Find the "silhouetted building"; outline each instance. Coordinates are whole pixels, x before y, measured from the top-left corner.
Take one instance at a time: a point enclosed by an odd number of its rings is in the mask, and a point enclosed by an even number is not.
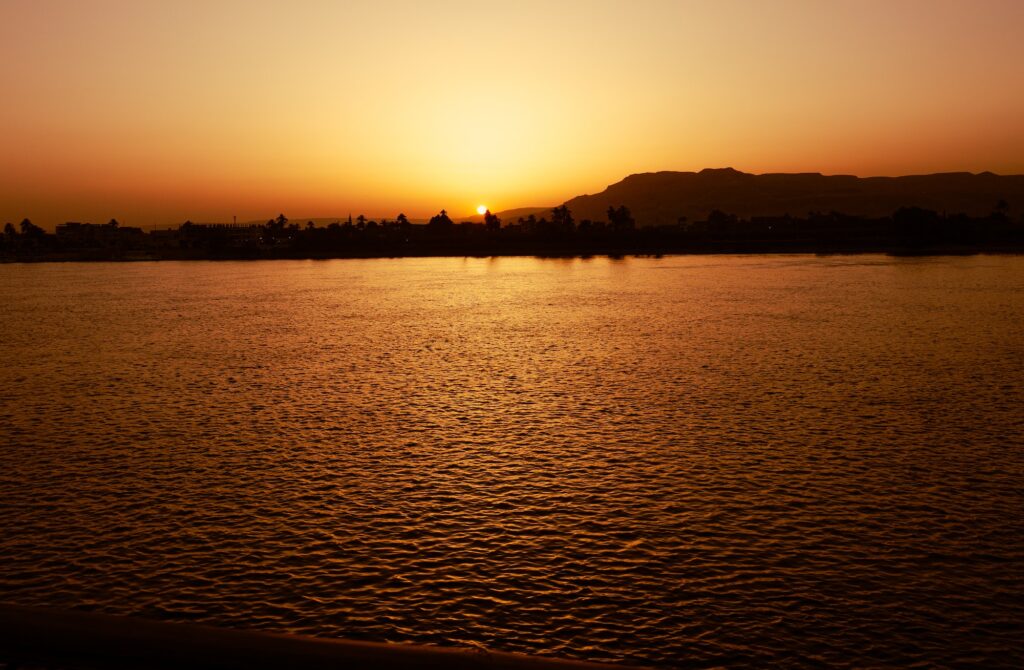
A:
[[[74,222],[68,222],[56,225],[56,236],[58,241],[62,246],[75,247],[99,247],[137,245],[142,245],[145,240],[145,233],[141,228],[120,226],[114,222],[106,224],[98,224]]]
[[[212,245],[230,248],[251,247],[258,246],[267,241],[267,229],[264,225],[254,224],[195,224],[187,221],[177,231],[179,242],[182,246],[195,247]]]

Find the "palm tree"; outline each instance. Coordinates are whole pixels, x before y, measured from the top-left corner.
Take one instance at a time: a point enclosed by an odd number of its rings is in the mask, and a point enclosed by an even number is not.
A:
[[[571,212],[565,205],[559,207],[555,207],[552,211],[552,220],[557,229],[571,231],[573,228],[574,221],[572,217]]]
[[[609,222],[613,230],[620,231],[633,230],[635,227],[635,221],[632,216],[630,211],[624,204],[618,208],[609,207],[607,213]]]
[[[431,218],[428,225],[435,228],[448,228],[452,226],[453,222],[447,214],[446,210],[442,209],[439,214]]]
[[[484,218],[485,227],[489,230],[499,230],[501,227],[501,219],[496,215],[491,213],[489,209],[485,211]]]
[[[31,222],[30,220],[26,218],[20,224],[21,234],[29,237],[40,238],[45,236],[45,231]]]

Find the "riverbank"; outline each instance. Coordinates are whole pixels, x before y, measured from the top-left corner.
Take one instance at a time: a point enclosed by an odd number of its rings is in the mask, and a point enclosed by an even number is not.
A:
[[[148,251],[109,249],[86,249],[62,251],[26,251],[15,254],[0,255],[0,263],[77,262],[101,262],[253,260],[308,260],[431,257],[602,257],[733,254],[805,254],[828,255],[884,254],[894,256],[961,256],[983,254],[1024,254],[1024,244],[1014,243],[973,245],[955,244],[904,246],[885,244],[837,244],[821,245],[796,243],[790,244],[740,243],[730,242],[664,246],[633,245],[625,246],[528,245],[514,247],[482,245],[441,245],[425,248],[358,248],[343,250],[290,249],[278,248],[254,249],[165,249]]]
[[[0,604],[0,662],[46,667],[71,665],[76,668],[144,667],[149,668],[243,668],[249,670],[295,668],[307,670],[350,667],[370,667],[386,669],[445,668],[457,670],[606,670],[616,666],[492,651],[480,648],[450,648],[314,638],[306,636],[265,633],[106,615],[98,613]]]

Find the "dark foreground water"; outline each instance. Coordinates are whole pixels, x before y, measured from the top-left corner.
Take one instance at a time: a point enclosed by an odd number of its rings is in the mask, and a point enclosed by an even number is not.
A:
[[[774,256],[610,260],[428,259],[303,262],[6,265],[0,269],[0,600],[325,636],[486,647],[559,656],[682,666],[1023,666],[1024,644],[1024,257],[925,258]]]

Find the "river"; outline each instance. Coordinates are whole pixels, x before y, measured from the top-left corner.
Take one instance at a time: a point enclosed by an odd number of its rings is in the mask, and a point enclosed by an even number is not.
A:
[[[987,668],[1024,666],[1024,256],[924,257],[775,255],[642,258],[436,258],[317,261],[0,264],[0,600],[254,629],[373,640],[473,646],[555,656],[679,667],[979,665]]]

